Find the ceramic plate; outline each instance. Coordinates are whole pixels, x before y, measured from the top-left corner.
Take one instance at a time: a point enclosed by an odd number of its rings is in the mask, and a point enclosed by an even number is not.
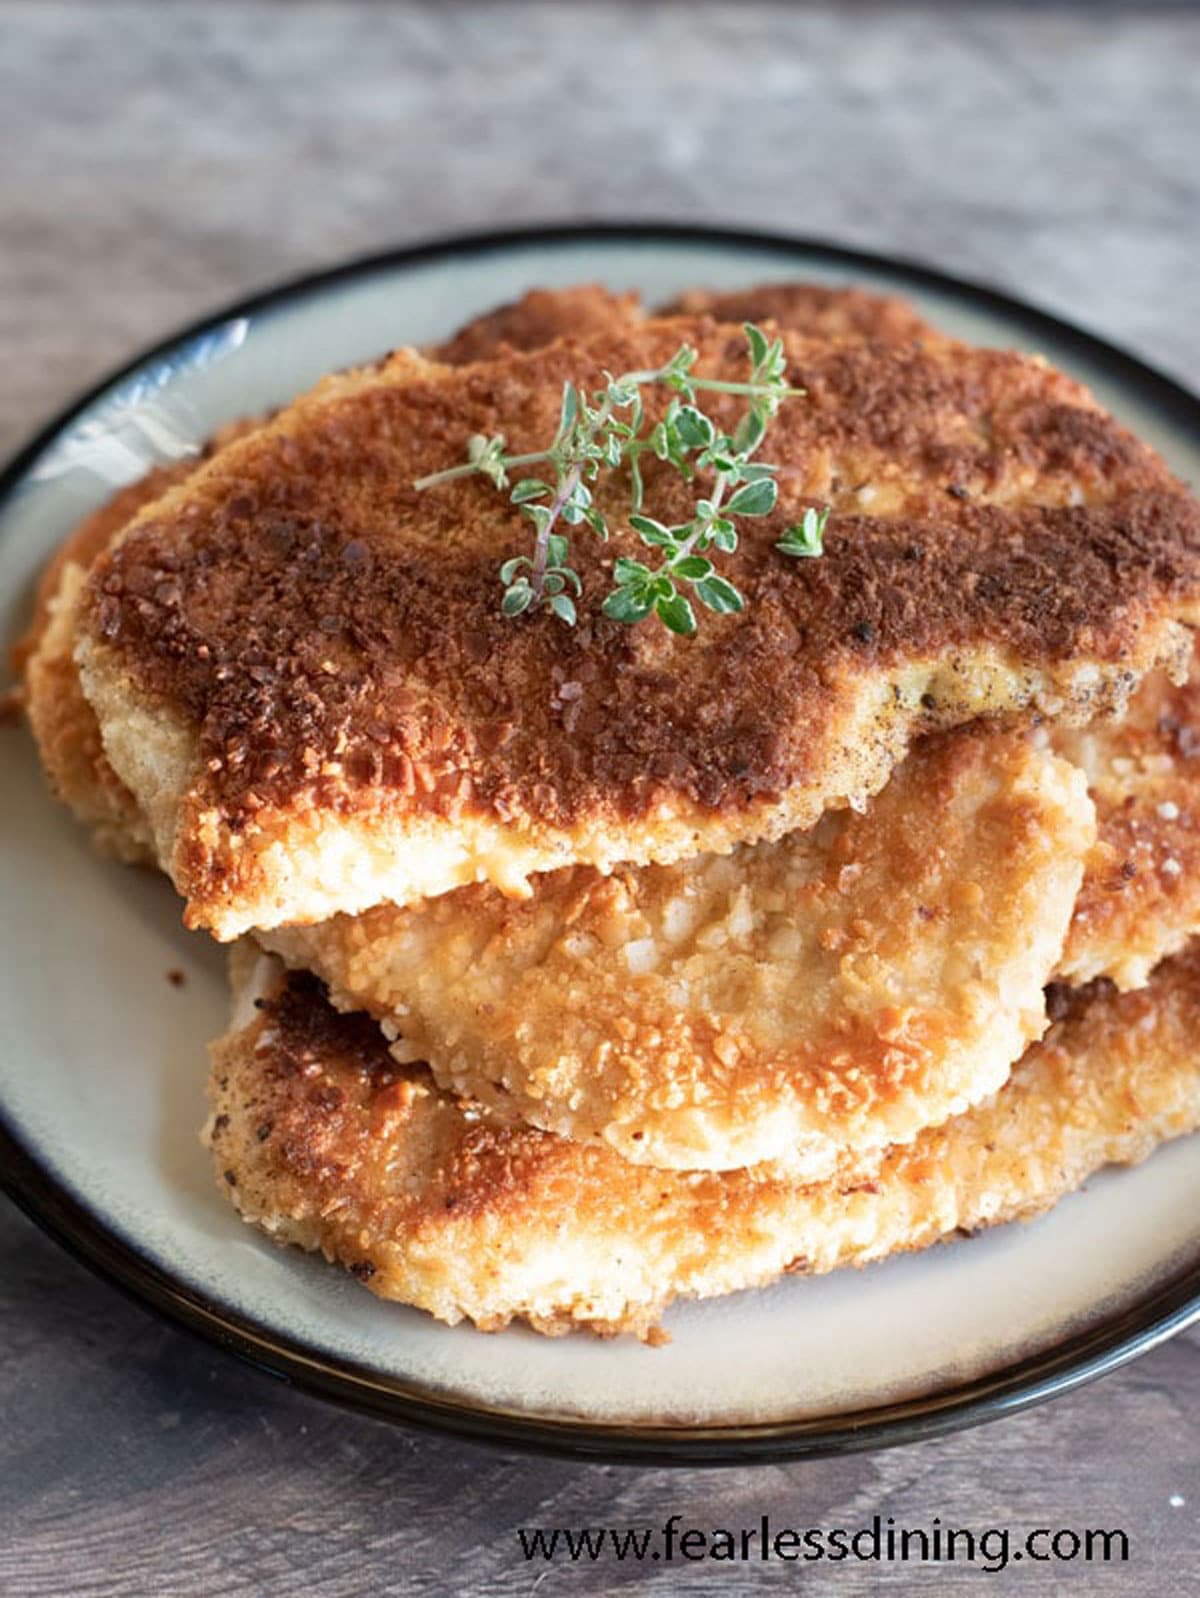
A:
[[[1200,1317],[1200,1138],[1166,1147],[1139,1169],[1102,1176],[1045,1218],[869,1268],[671,1310],[667,1348],[575,1337],[547,1342],[520,1328],[492,1337],[376,1301],[336,1268],[260,1240],[217,1193],[197,1133],[204,1115],[205,1042],[224,1028],[227,1003],[221,950],[181,929],[178,903],[166,882],[104,862],[45,792],[27,736],[9,732],[0,741],[0,902],[5,910],[0,977],[0,1162],[16,1199],[76,1253],[158,1308],[287,1379],[379,1414],[517,1444],[611,1457],[671,1460],[776,1458],[919,1438],[1027,1405],[1113,1367]],[[805,242],[690,229],[617,226],[464,239],[363,261],[249,301],[170,340],[82,399],[25,450],[0,483],[0,603],[7,638],[21,627],[39,565],[78,517],[155,460],[189,449],[224,421],[283,402],[323,374],[403,343],[424,343],[530,286],[593,280],[640,291],[650,304],[690,285],[732,286],[794,276],[903,292],[939,326],[979,343],[1036,349],[1083,381],[1186,476],[1200,476],[1200,402],[1123,354],[1013,301],[909,265]]]

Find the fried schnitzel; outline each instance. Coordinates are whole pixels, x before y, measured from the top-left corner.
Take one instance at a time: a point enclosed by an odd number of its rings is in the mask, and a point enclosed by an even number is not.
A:
[[[78,526],[55,553],[42,575],[30,628],[13,650],[14,667],[24,679],[25,701],[44,765],[54,790],[106,851],[132,863],[153,863],[153,842],[135,799],[107,762],[93,711],[83,695],[74,658],[75,624],[80,588],[93,562],[138,511],[184,480],[221,445],[261,424],[263,417],[225,426],[195,457],[151,468],[142,478],[122,488]],[[635,325],[644,315],[636,294],[615,294],[597,284],[532,290],[513,303],[473,319],[429,354],[451,366],[478,360],[509,350],[533,350],[571,333],[619,330]],[[748,292],[739,299],[740,315],[755,321],[774,319],[781,325],[822,336],[905,338],[924,325],[905,302],[850,289],[824,289],[805,284],[786,284]]]
[[[632,1165],[610,1150],[508,1125],[436,1088],[422,1067],[397,1065],[370,1019],[336,1014],[309,975],[284,978],[277,964],[247,961],[236,981],[237,1008],[232,1028],[212,1049],[210,1142],[220,1191],[275,1240],[325,1252],[380,1296],[420,1307],[442,1320],[496,1331],[518,1316],[548,1335],[584,1326],[597,1332],[651,1334],[665,1306],[675,1297],[708,1297],[770,1282],[785,1271],[826,1272],[1044,1210],[1105,1164],[1138,1162],[1161,1142],[1200,1125],[1200,957],[1194,949],[1163,965],[1143,990],[1119,996],[1105,983],[1059,998],[1059,1019],[1043,1042],[1031,1048],[996,1097],[916,1140],[814,1186],[747,1173],[666,1173]]]
[[[1039,1029],[1037,991],[1053,969],[1053,956],[1026,969],[1021,1010],[1000,980],[987,1007],[947,1012],[947,993],[958,978],[951,962],[934,974],[921,966],[929,940],[902,933],[918,886],[932,902],[981,876],[978,841],[962,834],[957,858],[945,847],[926,855],[924,875],[908,859],[924,831],[906,815],[940,817],[937,774],[925,760],[863,818],[827,817],[814,834],[682,866],[620,873],[608,883],[586,868],[546,875],[532,904],[514,905],[482,887],[404,913],[390,910],[280,934],[275,946],[325,975],[343,1005],[366,1008],[407,1031],[409,1046],[434,1060],[440,1079],[562,1133],[606,1137],[633,1159],[672,1165],[732,1165],[776,1157],[781,1146],[819,1171],[840,1147],[899,1140],[997,1086],[1009,1062]],[[1200,889],[1194,860],[1159,877],[1147,856],[1129,877],[1127,838],[1153,824],[1162,838],[1188,825],[1191,773],[1179,764],[1193,689],[1176,690],[1156,676],[1138,692],[1129,719],[1059,736],[1061,748],[1086,747],[1102,821],[1061,973],[1082,980],[1109,969],[1133,982],[1193,931]],[[75,684],[70,656],[70,593],[65,593],[29,675],[30,707],[47,765],[83,815],[134,855],[146,852],[146,835],[137,807],[102,759],[93,716]],[[874,873],[843,891],[844,838],[853,833],[874,850]],[[850,965],[880,962],[878,948],[905,948],[926,982],[910,985],[913,966],[899,960],[873,989]],[[894,1011],[904,999],[908,1031],[922,1004],[948,1022],[935,1036],[898,1037]],[[103,512],[71,540],[79,560],[103,543]],[[792,897],[781,915],[779,882],[806,872],[808,898]],[[802,1131],[785,1109],[789,1093],[825,1129]],[[1153,763],[1123,754],[1135,736],[1158,740]],[[1010,858],[1006,878],[986,900],[1012,898],[1020,872]],[[815,903],[836,876],[838,922]],[[1039,897],[1038,910],[1058,924],[1064,896]],[[989,924],[962,947],[982,951],[985,931],[1003,943],[1006,929]],[[1136,764],[1141,809],[1131,815],[1125,791]],[[951,945],[968,924],[961,908],[947,923]],[[78,563],[59,560],[73,590],[83,579]],[[832,1076],[838,1112],[829,1115],[822,1075]],[[781,1067],[782,1039],[795,1040],[790,1076]],[[861,1085],[847,1103],[837,1087],[843,1075]],[[727,927],[742,928],[731,963]],[[1159,902],[1149,907],[1144,894],[1157,881]],[[843,855],[825,851],[836,834]],[[853,1016],[857,1034],[838,1036]],[[981,951],[980,969],[997,970]]]
[[[428,1061],[439,1085],[478,1100],[496,1114],[580,1140],[603,1140],[630,1161],[667,1168],[724,1169],[783,1160],[808,1177],[824,1174],[844,1151],[904,1141],[998,1089],[1025,1046],[1045,1030],[1043,990],[1058,960],[1095,828],[1082,774],[1016,738],[965,730],[918,745],[863,814],[829,813],[814,830],[719,856],[604,875],[584,866],[542,876],[527,902],[476,885],[403,911],[386,905],[357,917],[260,934],[267,947],[326,980],[340,1009],[369,1011],[402,1036],[402,1058]]]
[[[92,833],[100,848],[129,863],[154,863],[153,840],[135,799],[107,761],[94,713],[83,694],[74,657],[75,628],[80,590],[90,566],[140,510],[186,479],[228,441],[248,433],[268,419],[252,418],[226,425],[193,456],[152,467],[142,477],[121,488],[79,524],[56,551],[42,573],[30,626],[12,650],[12,664],[23,681],[25,704],[43,764],[55,793]],[[596,284],[553,290],[532,289],[514,303],[473,319],[429,353],[445,364],[464,364],[507,349],[536,349],[574,329],[594,331],[628,326],[643,316],[636,294],[616,295]]]
[[[1190,799],[1200,688],[1181,687],[1200,582],[1200,512],[1161,462],[1036,359],[966,350],[887,297],[776,284],[741,295],[694,294],[681,322],[645,316],[634,297],[594,287],[532,292],[424,354],[407,351],[325,382],[293,407],[124,492],[55,557],[22,656],[31,721],[54,786],[109,847],[164,864],[191,900],[190,919],[230,937],[254,920],[370,908],[260,933],[324,989],[239,943],[237,1017],[213,1053],[209,1132],[221,1183],[249,1221],[343,1261],[382,1295],[492,1327],[517,1315],[549,1333],[580,1325],[645,1334],[673,1295],[706,1295],[871,1258],[1048,1204],[1104,1161],[1136,1158],[1200,1120],[1200,1069],[1189,1059],[1200,1004],[1200,853]],[[557,406],[559,383],[699,345],[706,371],[737,375],[744,339],[716,320],[772,320],[787,328],[790,374],[808,398],[788,403],[769,453],[780,463],[777,517],[748,528],[731,570],[751,607],[689,644],[616,630],[585,607],[574,635],[495,618],[495,567],[523,529],[506,503],[476,482],[417,499],[411,477],[454,459],[469,430],[531,443]],[[823,560],[788,567],[773,551],[778,529],[804,507],[834,509]],[[606,488],[617,534],[578,556],[592,600],[603,594],[613,550],[638,553]],[[652,468],[651,509],[677,520],[693,492]],[[1108,984],[1054,990],[1047,1024],[1042,985],[1055,969],[1076,984],[1102,972],[1144,991],[1119,998]]]
[[[744,377],[742,334],[710,322],[666,321],[452,370],[403,351],[382,370],[331,379],[139,514],[85,585],[77,653],[108,757],[150,823],[159,858],[188,902],[187,920],[219,935],[419,899],[476,880],[524,894],[530,874],[573,863],[667,862],[812,825],[826,809],[876,793],[915,734],[988,714],[1088,715],[1123,703],[1138,677],[1158,663],[1181,669],[1200,586],[1200,513],[1153,454],[1100,412],[1083,389],[1033,359],[947,344],[932,350],[788,338],[789,372],[808,392],[781,411],[771,449],[780,466],[781,507],[754,523],[727,568],[749,600],[744,614],[712,618],[697,640],[605,621],[597,613],[613,556],[642,547],[622,529],[607,546],[579,539],[576,560],[590,595],[573,630],[542,614],[513,624],[497,611],[496,565],[524,538],[516,513],[488,486],[470,479],[417,495],[413,480],[462,456],[469,435],[505,430],[514,449],[534,448],[554,433],[562,381],[664,362],[684,338],[699,347],[701,371]],[[773,546],[800,507],[828,501],[834,507],[822,560],[788,563]],[[648,505],[666,521],[682,519],[690,492],[676,474],[649,474]]]

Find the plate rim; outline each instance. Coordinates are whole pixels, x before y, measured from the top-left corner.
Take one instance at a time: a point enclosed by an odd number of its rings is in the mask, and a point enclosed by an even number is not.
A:
[[[944,1390],[844,1414],[695,1427],[540,1416],[452,1397],[314,1349],[176,1279],[59,1182],[12,1126],[0,1102],[0,1187],[35,1224],[93,1272],[163,1318],[303,1391],[367,1415],[505,1448],[596,1462],[693,1466],[783,1462],[851,1453],[927,1440],[1028,1409],[1106,1374],[1200,1321],[1200,1262],[1160,1284],[1118,1313],[1033,1355]],[[830,265],[879,271],[951,295],[1048,333],[1120,382],[1132,383],[1178,421],[1200,430],[1200,396],[1127,350],[1056,315],[985,284],[950,274],[901,255],[849,247],[821,238],[715,225],[646,221],[580,221],[446,235],[362,255],[295,276],[208,313],[145,348],[60,409],[0,468],[0,513],[42,453],[109,389],[232,319],[258,315],[350,280],[438,259],[591,241],[706,244],[825,259]]]

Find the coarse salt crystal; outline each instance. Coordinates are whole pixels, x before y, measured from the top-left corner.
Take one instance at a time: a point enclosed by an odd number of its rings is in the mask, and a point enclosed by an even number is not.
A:
[[[624,954],[627,966],[631,973],[635,975],[644,974],[654,969],[658,962],[659,952],[653,939],[638,939],[625,945]]]

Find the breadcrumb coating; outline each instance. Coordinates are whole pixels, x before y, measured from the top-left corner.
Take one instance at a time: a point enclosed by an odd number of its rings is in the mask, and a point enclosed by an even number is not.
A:
[[[241,1014],[212,1051],[210,1144],[219,1187],[245,1217],[277,1241],[324,1252],[379,1296],[417,1306],[444,1321],[498,1330],[517,1317],[552,1336],[575,1328],[656,1338],[659,1318],[672,1298],[713,1296],[770,1282],[785,1272],[819,1273],[872,1261],[1045,1210],[1103,1166],[1138,1162],[1160,1143],[1200,1125],[1200,953],[1194,948],[1162,965],[1145,988],[1122,995],[1104,982],[1056,999],[1057,1022],[993,1098],[912,1142],[813,1185],[754,1173],[667,1173],[630,1164],[612,1150],[496,1122],[488,1113],[436,1088],[420,1065],[401,1066],[388,1054],[373,1021],[335,1013],[306,974],[285,979],[274,963],[246,961],[236,980]]]
[[[400,1037],[401,1058],[427,1060],[439,1085],[484,1103],[492,1113],[584,1141],[603,1141],[636,1163],[682,1169],[722,1169],[784,1161],[809,1178],[826,1173],[843,1153],[904,1141],[998,1089],[1023,1049],[1045,1029],[1043,990],[1057,963],[1096,829],[1082,773],[1016,738],[964,730],[919,745],[862,814],[834,812],[809,832],[683,863],[602,874],[582,866],[541,877],[531,900],[513,901],[486,887],[466,888],[406,910],[383,906],[357,917],[259,934],[266,947],[326,980],[339,1008],[369,1011]]]

